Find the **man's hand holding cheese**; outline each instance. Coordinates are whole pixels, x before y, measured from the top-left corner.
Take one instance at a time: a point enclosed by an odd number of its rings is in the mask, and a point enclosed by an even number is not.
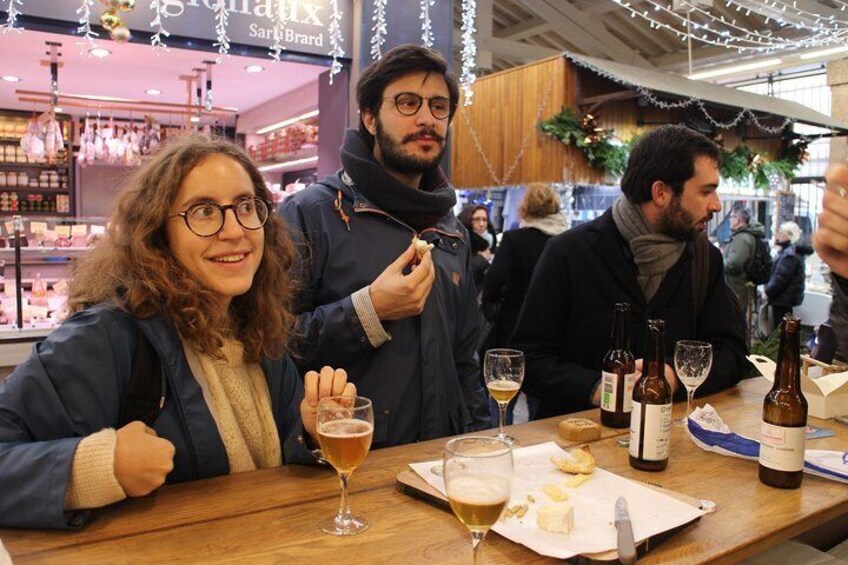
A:
[[[417,237],[404,252],[377,277],[369,289],[371,301],[380,321],[401,319],[418,315],[422,312],[435,278],[435,270],[430,251],[431,244],[418,245]],[[403,272],[411,265],[415,265],[407,275]]]

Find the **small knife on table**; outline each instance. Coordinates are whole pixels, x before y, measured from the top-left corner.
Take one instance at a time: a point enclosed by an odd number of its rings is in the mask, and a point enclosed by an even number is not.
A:
[[[626,500],[623,496],[619,496],[616,502],[615,511],[615,524],[617,531],[617,550],[620,562],[626,565],[630,565],[636,562],[637,556],[633,531],[627,506]]]

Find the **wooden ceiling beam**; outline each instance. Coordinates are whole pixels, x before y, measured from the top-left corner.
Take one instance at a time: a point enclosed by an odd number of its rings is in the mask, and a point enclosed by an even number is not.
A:
[[[502,28],[494,33],[496,37],[507,40],[518,41],[532,37],[546,32],[552,29],[552,24],[539,17],[532,18],[513,25]]]
[[[610,59],[622,63],[651,67],[651,63],[622,41],[613,35],[596,19],[582,12],[566,0],[517,0],[520,4],[537,16],[553,24],[556,30],[562,34],[566,34],[571,38],[571,42],[580,45],[586,54]]]

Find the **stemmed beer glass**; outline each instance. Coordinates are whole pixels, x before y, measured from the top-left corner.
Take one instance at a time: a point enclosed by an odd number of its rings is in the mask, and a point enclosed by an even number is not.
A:
[[[711,368],[713,353],[711,344],[706,342],[686,340],[677,341],[675,346],[674,361],[675,369],[678,377],[687,390],[687,406],[686,417],[674,421],[675,425],[685,426],[691,412],[691,405],[696,390],[706,379]]]
[[[371,525],[365,517],[352,515],[347,502],[348,481],[351,475],[366,457],[371,445],[373,434],[373,410],[371,401],[363,397],[336,396],[320,399],[317,409],[317,423],[318,439],[324,458],[338,471],[341,487],[341,500],[338,514],[321,525],[325,533],[336,535],[355,535],[367,529]]]
[[[511,446],[499,438],[471,436],[452,439],[446,444],[443,467],[443,472],[448,500],[455,515],[469,530],[472,536],[473,558],[476,565],[478,554],[478,547],[486,534],[499,518],[511,495],[513,470],[513,458]]]
[[[505,433],[504,426],[506,412],[509,402],[518,394],[523,380],[525,364],[524,355],[521,351],[510,349],[491,349],[486,352],[484,360],[484,376],[487,388],[493,399],[497,402],[499,410],[499,432],[496,437],[506,442],[510,445],[516,445],[518,441]]]

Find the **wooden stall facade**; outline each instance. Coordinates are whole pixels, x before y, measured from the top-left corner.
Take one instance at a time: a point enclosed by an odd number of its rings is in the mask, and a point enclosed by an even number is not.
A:
[[[635,91],[557,56],[480,78],[475,82],[473,105],[466,107],[461,104],[451,126],[451,141],[452,184],[458,188],[480,188],[508,184],[522,184],[533,181],[593,184],[615,182],[590,165],[581,151],[539,132],[537,123],[554,115],[565,105],[582,115],[590,110],[603,128],[613,129],[616,137],[626,140],[667,123],[687,123],[700,129],[709,128],[710,123],[697,107],[666,110],[641,101]],[[743,141],[753,150],[766,153],[775,158],[779,156],[781,144],[780,136],[770,136],[758,130],[752,125],[744,123],[733,129],[720,129],[724,147],[730,150]],[[740,108],[722,107],[707,104],[708,112],[716,120],[729,121],[738,114]],[[765,124],[772,126],[780,124],[782,118],[762,118]],[[527,147],[511,174],[510,169],[516,161],[526,137]],[[658,98],[669,101],[673,100],[657,92]],[[486,158],[492,166],[494,178],[486,163]]]

